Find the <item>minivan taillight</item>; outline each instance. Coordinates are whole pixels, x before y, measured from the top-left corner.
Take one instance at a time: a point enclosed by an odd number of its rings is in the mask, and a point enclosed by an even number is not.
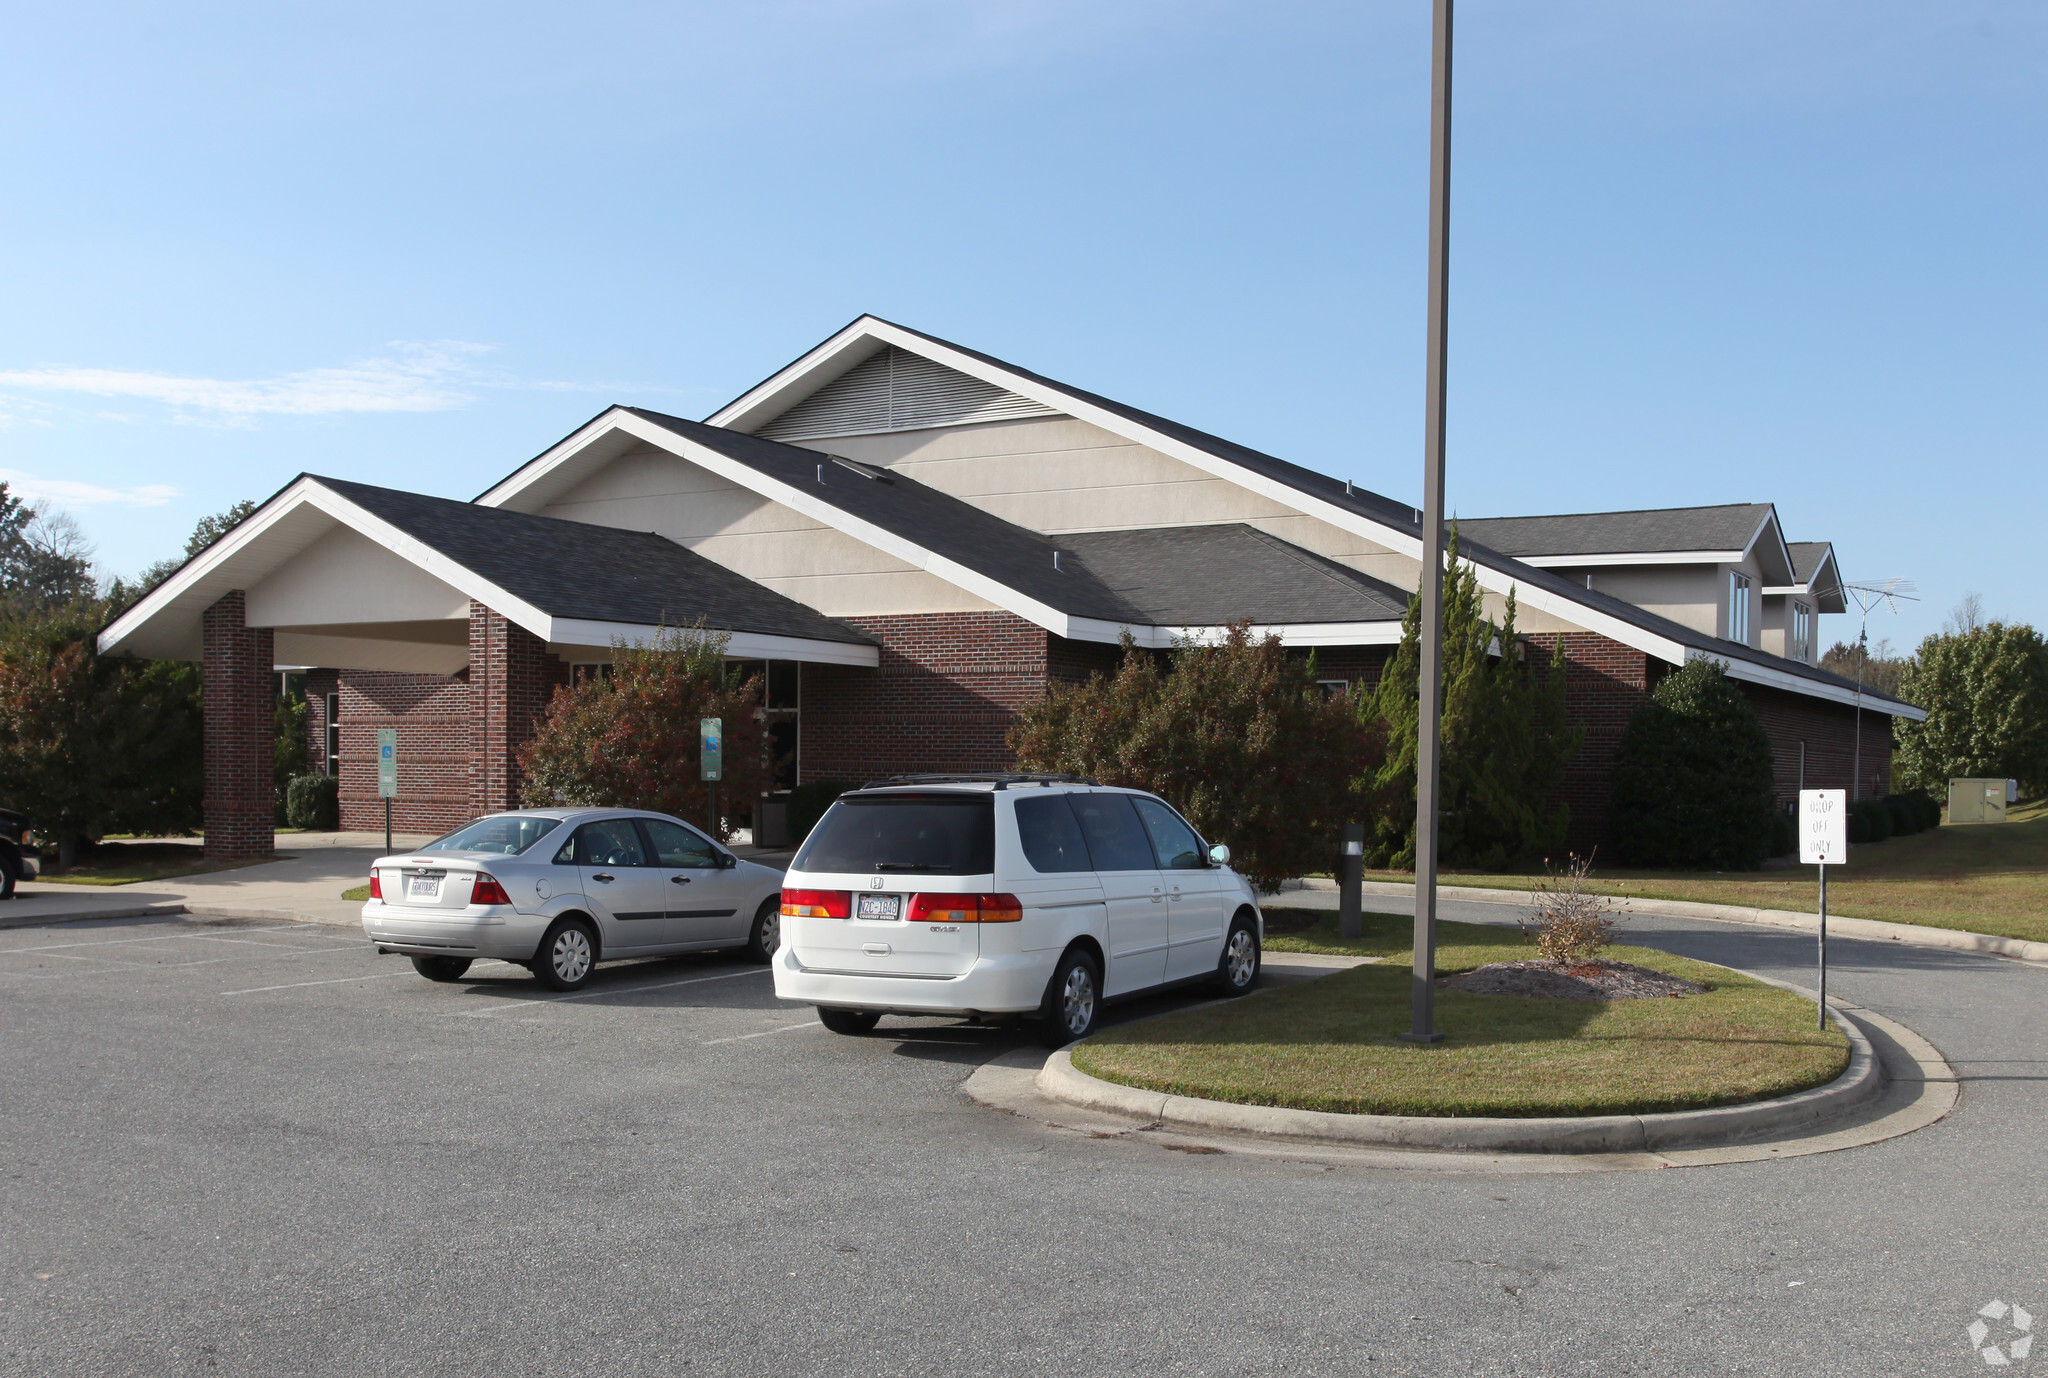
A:
[[[831,890],[785,889],[781,891],[781,914],[786,917],[834,918],[843,919],[850,917],[851,892]]]
[[[476,905],[510,905],[512,901],[500,882],[487,872],[479,872],[476,878],[469,903]]]
[[[1022,902],[1013,894],[918,893],[911,896],[908,909],[908,921],[943,923],[1005,922],[1021,921]]]
[[[369,885],[369,899],[382,900],[379,874],[374,868],[371,873]]]

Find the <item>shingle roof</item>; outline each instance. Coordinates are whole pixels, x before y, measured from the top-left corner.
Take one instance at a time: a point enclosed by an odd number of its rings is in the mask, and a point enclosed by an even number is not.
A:
[[[1788,547],[1793,559],[1795,583],[1810,584],[1821,563],[1832,551],[1830,542],[1788,542]]]
[[[642,625],[692,625],[701,617],[713,629],[858,644],[873,644],[857,631],[658,535],[512,511],[325,477],[309,477],[529,605],[553,617]]]
[[[837,461],[827,453],[633,407],[634,414],[807,493],[1064,614],[1136,626],[1212,626],[1247,617],[1263,625],[1398,620],[1407,606],[1405,592],[1241,524],[1044,536],[898,473]]]
[[[1492,549],[1519,558],[1547,556],[1743,550],[1772,510],[1770,504],[1736,504],[1718,506],[1459,520],[1460,531]]]

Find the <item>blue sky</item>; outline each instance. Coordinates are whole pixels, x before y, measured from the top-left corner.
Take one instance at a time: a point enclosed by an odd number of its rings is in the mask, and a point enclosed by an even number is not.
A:
[[[179,551],[195,519],[309,470],[467,498],[614,400],[701,416],[864,310],[878,313],[1408,500],[1419,494],[1429,15],[1426,1],[1264,4],[1172,0],[751,0],[744,4],[29,5],[15,0],[0,66],[0,476],[73,512],[117,574]],[[1971,589],[1991,614],[2048,624],[2048,8],[2021,0],[1468,0],[1460,8],[1449,455],[1452,505],[1468,515],[1774,500],[1793,539],[1834,539],[1849,578],[1909,577],[1925,600],[1871,630],[1910,645]]]

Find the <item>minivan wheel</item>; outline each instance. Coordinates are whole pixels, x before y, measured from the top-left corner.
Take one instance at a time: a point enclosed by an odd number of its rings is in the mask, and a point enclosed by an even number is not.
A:
[[[410,959],[417,972],[427,979],[438,982],[453,982],[459,980],[471,965],[471,959],[435,956],[415,956]]]
[[[585,985],[593,972],[598,950],[596,932],[585,920],[565,919],[554,925],[543,939],[533,965],[535,976],[544,985],[556,991],[572,991]]]
[[[878,1013],[820,1006],[816,1010],[821,1023],[829,1030],[837,1034],[853,1036],[865,1035],[876,1027],[880,1017]]]
[[[760,963],[770,962],[780,944],[780,895],[764,900],[754,919],[745,952],[748,959]]]
[[[1059,1048],[1087,1037],[1093,1028],[1100,999],[1100,975],[1092,959],[1086,952],[1076,948],[1068,951],[1057,966],[1048,987],[1041,1013],[1041,1039],[1048,1047]]]
[[[1234,997],[1248,993],[1256,983],[1261,963],[1261,953],[1254,922],[1249,915],[1241,915],[1234,920],[1226,938],[1216,977],[1216,985],[1225,996]]]

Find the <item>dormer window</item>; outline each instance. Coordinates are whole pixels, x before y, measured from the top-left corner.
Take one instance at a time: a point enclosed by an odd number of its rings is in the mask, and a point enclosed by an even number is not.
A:
[[[1740,572],[1730,571],[1728,618],[1728,639],[1746,645],[1750,638],[1750,602],[1751,580],[1747,575]]]
[[[1813,611],[1808,605],[1795,601],[1792,605],[1793,624],[1792,629],[1793,658],[1810,663],[1813,659]]]

